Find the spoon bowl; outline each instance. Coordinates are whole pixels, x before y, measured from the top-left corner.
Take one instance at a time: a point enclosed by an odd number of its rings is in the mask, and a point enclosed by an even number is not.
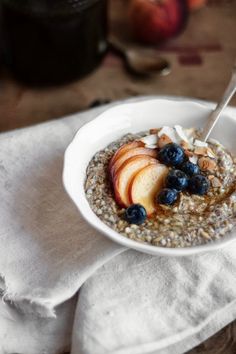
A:
[[[135,49],[131,48],[123,42],[114,36],[110,36],[109,41],[112,48],[117,52],[124,58],[127,70],[132,74],[141,77],[149,77],[156,74],[164,76],[164,75],[168,75],[171,71],[171,66],[169,62],[164,58],[159,56],[155,50],[147,49]]]
[[[163,76],[168,75],[171,71],[170,63],[165,59],[161,57],[160,57],[155,53],[154,55],[150,53],[146,53],[139,51],[139,52],[135,50],[128,50],[126,53],[126,64],[128,69],[132,72],[138,75],[143,76],[148,76],[152,75],[156,73]]]

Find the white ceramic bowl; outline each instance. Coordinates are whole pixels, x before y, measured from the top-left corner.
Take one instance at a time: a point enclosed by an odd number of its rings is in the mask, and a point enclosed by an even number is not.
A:
[[[128,133],[134,133],[165,125],[173,126],[174,124],[178,124],[184,127],[202,127],[212,107],[211,105],[194,100],[167,98],[159,98],[142,100],[134,103],[125,103],[112,107],[84,126],[79,130],[71,143],[66,150],[64,163],[63,180],[65,188],[71,198],[84,218],[90,225],[110,239],[126,247],[154,255],[180,256],[184,256],[217,249],[228,244],[236,239],[236,234],[235,230],[220,240],[199,246],[184,248],[170,248],[158,247],[147,244],[137,242],[129,239],[116,232],[102,222],[95,214],[90,207],[85,195],[84,186],[86,171],[89,162],[95,153],[104,148],[110,143]],[[214,131],[212,136],[220,141],[235,154],[236,152],[236,145],[235,141],[236,129],[236,119],[224,114]]]

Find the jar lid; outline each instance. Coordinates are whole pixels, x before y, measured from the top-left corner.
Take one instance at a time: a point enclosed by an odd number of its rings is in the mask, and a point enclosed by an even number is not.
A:
[[[24,12],[30,14],[34,14],[38,16],[52,16],[73,14],[74,13],[83,11],[97,2],[102,1],[107,1],[105,0],[19,0],[2,0],[2,2],[12,8],[16,9],[21,12]]]

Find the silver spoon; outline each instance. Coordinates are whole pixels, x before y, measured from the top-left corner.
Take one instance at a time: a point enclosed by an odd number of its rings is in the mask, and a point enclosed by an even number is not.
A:
[[[228,104],[233,96],[236,90],[236,64],[235,62],[233,69],[232,75],[229,83],[224,93],[222,98],[215,108],[209,116],[208,118],[205,126],[202,133],[201,138],[202,141],[207,141],[208,138],[219,119],[221,114],[224,109]]]
[[[124,57],[128,70],[132,73],[138,76],[151,76],[152,74],[167,75],[170,73],[171,69],[170,63],[164,58],[157,55],[155,51],[147,49],[143,50],[139,50],[133,49],[128,47],[115,36],[110,36],[109,41],[112,47],[120,53]]]

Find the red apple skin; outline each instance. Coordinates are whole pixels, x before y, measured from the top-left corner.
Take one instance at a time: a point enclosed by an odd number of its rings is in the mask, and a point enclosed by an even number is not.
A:
[[[113,165],[120,156],[129,150],[130,150],[137,147],[144,147],[144,143],[143,143],[140,141],[133,141],[129,143],[123,144],[114,154],[111,159],[109,163],[109,167],[108,168],[109,172],[110,172]]]
[[[131,26],[135,36],[139,41],[150,44],[157,44],[178,34],[182,30],[183,30],[187,22],[188,16],[188,7],[187,0],[131,0],[129,12]]]
[[[129,196],[128,189],[129,191],[129,185],[131,181],[140,170],[144,167],[150,164],[157,164],[158,162],[157,160],[149,156],[141,155],[137,155],[135,156],[130,158],[126,160],[118,170],[116,174],[113,177],[113,185],[115,197],[116,201],[119,206],[124,208],[128,207],[131,203]],[[119,186],[121,174],[127,169],[129,168],[130,164],[136,164],[137,168],[136,169],[129,178],[129,180],[128,181],[126,176],[127,189],[127,193],[126,197],[129,201],[126,203],[120,192],[120,186]]]
[[[156,149],[151,149],[143,147],[138,147],[136,148],[130,149],[123,154],[117,159],[115,161],[112,165],[110,171],[110,179],[112,180],[118,170],[126,160],[134,156],[140,155],[144,155],[149,156],[154,158],[157,156],[157,152]]]

